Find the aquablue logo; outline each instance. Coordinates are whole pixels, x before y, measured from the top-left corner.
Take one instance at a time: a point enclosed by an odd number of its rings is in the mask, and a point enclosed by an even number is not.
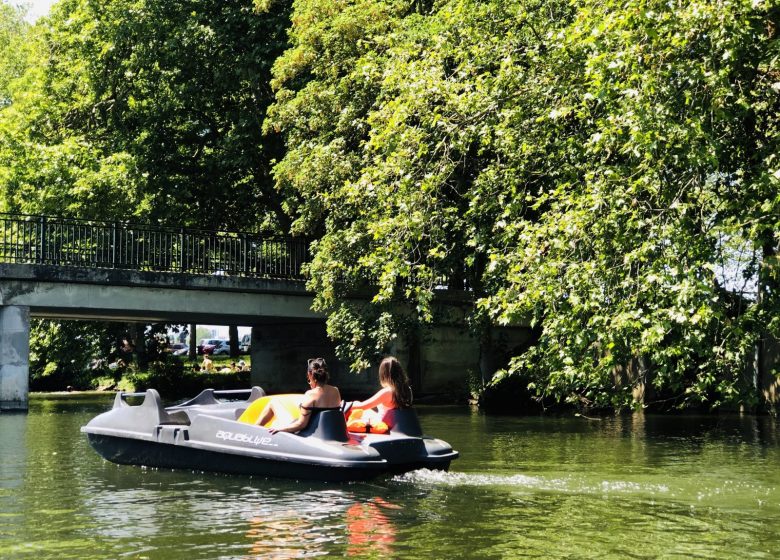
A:
[[[227,441],[250,444],[258,446],[260,445],[265,446],[275,446],[277,445],[272,443],[272,438],[267,436],[255,436],[243,433],[235,433],[228,431],[218,430],[215,438]]]

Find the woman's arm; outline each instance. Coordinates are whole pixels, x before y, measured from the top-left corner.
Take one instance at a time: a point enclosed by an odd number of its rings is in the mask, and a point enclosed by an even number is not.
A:
[[[381,388],[378,392],[368,399],[364,401],[357,401],[353,403],[352,408],[358,408],[363,409],[374,408],[379,405],[392,406],[392,390],[389,388]]]

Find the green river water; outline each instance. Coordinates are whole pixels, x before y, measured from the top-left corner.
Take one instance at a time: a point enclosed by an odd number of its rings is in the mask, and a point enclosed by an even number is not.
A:
[[[780,427],[774,419],[748,416],[626,416],[595,420],[582,418],[488,416],[468,408],[421,408],[419,412],[425,432],[446,440],[462,453],[448,473],[420,471],[367,483],[327,484],[112,465],[94,453],[79,430],[91,417],[111,407],[112,396],[87,397],[32,396],[29,414],[0,414],[0,559],[227,559],[315,557],[426,558],[780,558]]]

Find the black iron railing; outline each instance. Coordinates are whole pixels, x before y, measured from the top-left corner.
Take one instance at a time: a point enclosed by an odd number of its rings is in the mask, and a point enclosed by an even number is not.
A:
[[[59,265],[199,274],[276,278],[303,280],[301,265],[309,260],[309,241],[305,238],[268,235],[253,233],[203,230],[52,217],[0,213],[0,262]]]

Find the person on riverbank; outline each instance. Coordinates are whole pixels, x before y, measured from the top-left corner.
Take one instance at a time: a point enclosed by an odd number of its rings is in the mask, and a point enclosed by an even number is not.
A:
[[[214,369],[214,365],[212,359],[208,354],[204,354],[203,359],[201,366],[201,370],[207,373],[212,373]]]
[[[341,403],[341,396],[338,388],[329,384],[329,375],[326,362],[323,358],[316,358],[308,360],[307,375],[307,382],[310,388],[304,395],[303,399],[299,406],[299,414],[297,418],[293,418],[292,414],[277,401],[272,398],[260,414],[255,424],[262,426],[274,418],[274,427],[270,429],[271,435],[280,432],[298,432],[307,426],[313,412],[332,409],[339,410]],[[284,422],[288,423],[279,427]]]
[[[413,398],[408,376],[398,360],[393,356],[383,359],[379,366],[378,373],[381,389],[371,397],[363,401],[356,401],[352,403],[349,419],[350,429],[355,428],[359,430],[367,424],[377,425],[381,422],[389,426],[392,422],[392,410],[411,407]]]

